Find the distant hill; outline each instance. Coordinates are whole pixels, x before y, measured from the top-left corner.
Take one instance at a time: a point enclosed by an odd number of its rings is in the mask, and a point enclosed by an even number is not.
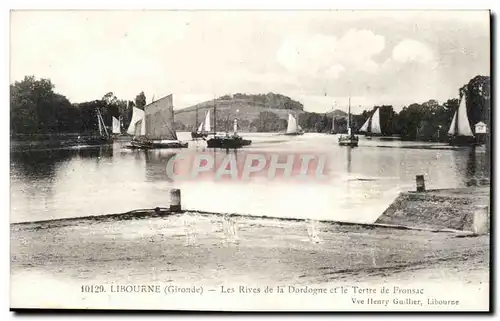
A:
[[[179,129],[193,130],[204,118],[207,111],[210,110],[212,118],[215,103],[217,118],[217,128],[223,131],[226,125],[231,124],[234,118],[238,118],[239,122],[239,127],[243,130],[252,130],[252,124],[258,119],[261,112],[271,112],[277,115],[280,119],[287,120],[289,112],[297,117],[304,112],[303,107],[301,103],[283,95],[274,93],[251,95],[238,93],[232,96],[226,95],[213,100],[207,101],[179,110],[175,110],[175,121]],[[198,118],[196,121],[196,113],[198,113]],[[229,125],[231,129],[233,125]]]
[[[347,112],[341,111],[343,110],[336,109],[330,112],[328,112],[325,114],[329,117],[333,117],[332,116],[336,118],[344,118],[348,116]]]

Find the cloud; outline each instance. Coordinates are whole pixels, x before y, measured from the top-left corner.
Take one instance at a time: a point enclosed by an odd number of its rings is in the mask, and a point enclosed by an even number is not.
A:
[[[277,60],[287,71],[294,73],[298,73],[307,76],[313,76],[319,73],[324,74],[329,77],[338,78],[344,72],[352,71],[375,72],[378,70],[378,65],[372,58],[381,52],[385,46],[385,39],[383,36],[374,34],[372,31],[351,29],[346,32],[342,37],[338,38],[332,35],[312,34],[305,33],[292,35],[285,38],[277,52]]]
[[[316,73],[330,68],[329,64],[333,65],[333,61],[335,53],[337,39],[334,37],[318,35],[309,35],[304,33],[287,36],[283,41],[281,46],[277,52],[277,61],[290,72],[295,73],[314,75]]]
[[[367,30],[359,30],[351,29],[341,38],[338,44],[338,48],[339,58],[346,62],[353,64],[361,63],[372,64],[372,57],[380,53],[385,48],[385,40],[384,36],[374,34],[373,31]]]
[[[394,48],[392,52],[392,57],[395,61],[400,62],[410,62],[414,61],[418,62],[427,63],[434,61],[434,56],[431,50],[423,43],[415,40],[409,39],[405,39],[397,44]]]
[[[173,92],[176,108],[186,107],[198,100],[235,92],[258,93],[277,92],[302,101],[307,111],[323,111],[330,108],[335,100],[345,107],[349,96],[353,97],[353,108],[370,108],[370,104],[392,104],[396,107],[429,98],[446,99],[457,96],[457,89],[477,74],[489,74],[489,13],[467,11],[425,11],[385,11],[70,11],[20,11],[11,15],[11,81],[22,79],[26,75],[51,78],[57,91],[75,102],[97,99],[111,90],[121,99],[132,99],[143,90],[149,99]]]

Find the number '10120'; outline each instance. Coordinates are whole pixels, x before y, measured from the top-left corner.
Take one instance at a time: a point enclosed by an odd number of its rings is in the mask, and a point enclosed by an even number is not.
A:
[[[104,286],[102,285],[82,285],[81,288],[81,292],[86,293],[100,293],[105,292]]]

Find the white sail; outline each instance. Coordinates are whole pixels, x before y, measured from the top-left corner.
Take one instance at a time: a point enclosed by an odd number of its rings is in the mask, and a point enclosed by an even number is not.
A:
[[[371,125],[371,129],[370,132],[374,134],[381,134],[380,117],[379,109],[378,107],[372,117]]]
[[[203,129],[204,124],[205,123],[201,122],[197,130],[198,133],[201,133]]]
[[[131,121],[129,126],[126,132],[130,135],[142,136],[146,134],[145,127],[145,122],[143,121],[145,113],[144,111],[136,107],[133,107],[133,111]],[[138,132],[136,129],[136,125],[140,122]]]
[[[145,129],[144,131],[145,124],[144,119],[141,119],[134,124],[133,133],[134,136],[144,136],[145,134]]]
[[[113,134],[119,134],[121,133],[120,126],[120,122],[117,118],[113,116],[112,119],[112,128]]]
[[[296,121],[295,117],[293,117],[291,113],[290,115],[289,113],[288,122],[286,133],[297,133],[298,131],[297,121]]]
[[[370,120],[371,117],[368,117],[368,119],[366,121],[359,130],[359,132],[368,132],[368,128]]]
[[[335,131],[335,118],[332,118],[332,122],[331,131],[333,134]]]
[[[235,135],[237,132],[237,119],[234,120],[233,128]]]
[[[456,111],[453,117],[452,122],[449,129],[448,134],[451,135],[455,135],[456,131],[455,133],[456,123],[457,113]]]
[[[210,110],[208,110],[205,118],[204,124],[204,128],[205,132],[209,133],[211,129],[210,114]]]
[[[153,140],[177,140],[177,137],[174,126],[174,121],[173,100],[172,95],[168,95],[144,107],[144,115],[146,137]]]
[[[468,118],[467,114],[466,105],[466,98],[465,93],[461,100],[458,110],[457,117],[456,121],[458,122],[458,131],[457,135],[464,136],[473,136],[473,135]]]

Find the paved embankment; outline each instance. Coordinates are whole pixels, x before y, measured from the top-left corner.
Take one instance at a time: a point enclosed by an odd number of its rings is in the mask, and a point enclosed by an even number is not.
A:
[[[377,220],[376,223],[401,225],[424,228],[445,228],[469,231],[473,231],[473,221],[474,213],[490,203],[490,186],[482,186],[480,187],[471,187],[455,189],[430,190],[423,192],[409,192],[401,193],[396,199]],[[488,214],[487,229],[489,232],[489,212]]]
[[[377,226],[260,218],[237,216],[203,215],[191,213],[153,217],[147,213],[140,218],[128,215],[19,224],[11,224],[11,253],[12,301],[14,305],[64,307],[183,308],[182,302],[191,302],[185,308],[202,307],[206,309],[216,309],[221,306],[231,309],[233,303],[247,308],[258,307],[297,309],[317,308],[332,309],[357,309],[348,297],[281,296],[272,302],[264,296],[247,296],[245,300],[230,296],[225,299],[207,296],[199,300],[174,298],[153,298],[138,302],[136,296],[125,297],[107,294],[96,295],[81,293],[81,284],[136,284],[157,283],[189,286],[195,284],[218,289],[223,285],[274,286],[278,284],[299,286],[324,285],[372,285],[378,282],[426,287],[428,297],[440,293],[430,291],[431,286],[460,286],[456,293],[476,293],[467,299],[476,301],[461,306],[464,310],[488,296],[489,235],[474,236],[469,233],[434,232],[422,230],[395,229]],[[406,306],[397,306],[392,309],[413,308]],[[363,306],[358,309],[373,309],[373,306]]]

